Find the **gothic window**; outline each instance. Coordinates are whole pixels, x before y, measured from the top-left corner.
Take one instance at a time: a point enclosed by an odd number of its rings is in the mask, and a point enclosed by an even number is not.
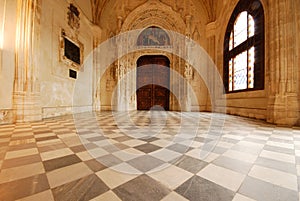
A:
[[[259,90],[264,89],[264,14],[262,5],[259,0],[240,0],[232,14],[226,31],[224,43],[224,85],[227,93],[240,91],[253,90]]]

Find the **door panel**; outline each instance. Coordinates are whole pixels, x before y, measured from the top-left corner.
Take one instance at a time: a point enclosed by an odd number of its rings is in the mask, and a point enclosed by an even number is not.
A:
[[[138,90],[137,97],[138,101],[139,99],[139,105],[138,103],[140,110],[150,108],[148,107],[152,105],[152,86],[150,85],[146,86],[145,86]]]
[[[160,106],[165,110],[169,110],[169,98],[170,94],[169,89],[170,76],[169,67],[169,61],[167,57],[161,56],[144,56],[139,59],[137,63],[138,67],[137,72],[137,110],[148,110],[155,106]],[[158,109],[160,107],[155,107]]]
[[[163,87],[155,86],[154,87],[154,96],[153,105],[157,105],[160,106],[166,110],[169,110],[169,90]]]

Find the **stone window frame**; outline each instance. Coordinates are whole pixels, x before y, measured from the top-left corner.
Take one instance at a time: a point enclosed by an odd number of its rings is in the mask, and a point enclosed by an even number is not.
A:
[[[264,12],[262,3],[258,0],[240,0],[236,6],[230,18],[226,31],[224,41],[224,53],[223,78],[225,90],[226,93],[234,93],[239,92],[259,90],[263,90],[265,86],[265,35]],[[229,91],[229,61],[244,51],[249,50],[253,45],[255,49],[254,74],[254,88],[249,88],[238,90]],[[244,12],[245,11],[252,16],[255,22],[255,31],[254,36],[248,38],[247,40],[230,50],[229,51],[229,46],[230,36],[234,28],[234,25],[240,13]]]

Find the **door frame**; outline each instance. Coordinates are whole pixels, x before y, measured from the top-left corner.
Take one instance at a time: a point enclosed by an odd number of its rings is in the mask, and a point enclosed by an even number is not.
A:
[[[167,102],[166,106],[167,106],[166,110],[169,111],[171,107],[171,93],[170,89],[171,79],[171,71],[170,73],[171,67],[171,62],[167,55],[160,54],[147,54],[139,56],[137,60],[136,61],[136,108],[138,111],[138,100],[139,102],[138,95],[138,71],[140,60],[144,58],[153,58],[158,57],[165,58],[165,59],[167,63],[167,67],[169,68],[168,75],[168,86],[164,88],[166,88],[169,91],[168,96]]]

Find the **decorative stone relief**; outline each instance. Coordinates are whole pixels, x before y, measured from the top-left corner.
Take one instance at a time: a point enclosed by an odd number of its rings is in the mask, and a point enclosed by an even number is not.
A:
[[[192,16],[191,15],[187,15],[186,17],[185,15],[186,29],[186,36],[190,38],[191,36],[191,20]]]
[[[118,70],[119,79],[122,79],[126,73],[126,69],[123,63],[120,63]]]
[[[118,76],[117,74],[118,64],[117,65],[116,61],[110,69],[110,76],[113,80],[117,80]]]
[[[187,63],[185,65],[185,69],[184,74],[186,79],[188,80],[192,80],[193,78],[193,69],[191,65]]]
[[[5,119],[8,113],[8,111],[4,110],[0,112],[0,122],[3,122]]]
[[[121,31],[122,26],[123,22],[123,20],[122,16],[118,16],[118,21],[117,19],[118,23],[118,31]]]
[[[182,16],[171,7],[168,5],[159,1],[151,0],[149,1],[148,1],[144,4],[138,7],[131,12],[124,21],[123,25],[122,26],[122,31],[126,31],[131,30],[144,28],[148,26],[154,25],[153,22],[155,22],[155,25],[162,27],[167,30],[173,30],[182,33],[184,33],[186,25],[182,18]]]
[[[69,9],[67,14],[68,18],[68,25],[73,29],[77,31],[78,29],[79,31],[80,25],[80,20],[79,16],[80,14],[77,8],[77,6],[76,8],[73,4],[69,4],[71,5],[67,8]]]
[[[197,25],[196,25],[192,35],[193,40],[195,41],[199,41],[200,39],[200,34],[198,30]]]

